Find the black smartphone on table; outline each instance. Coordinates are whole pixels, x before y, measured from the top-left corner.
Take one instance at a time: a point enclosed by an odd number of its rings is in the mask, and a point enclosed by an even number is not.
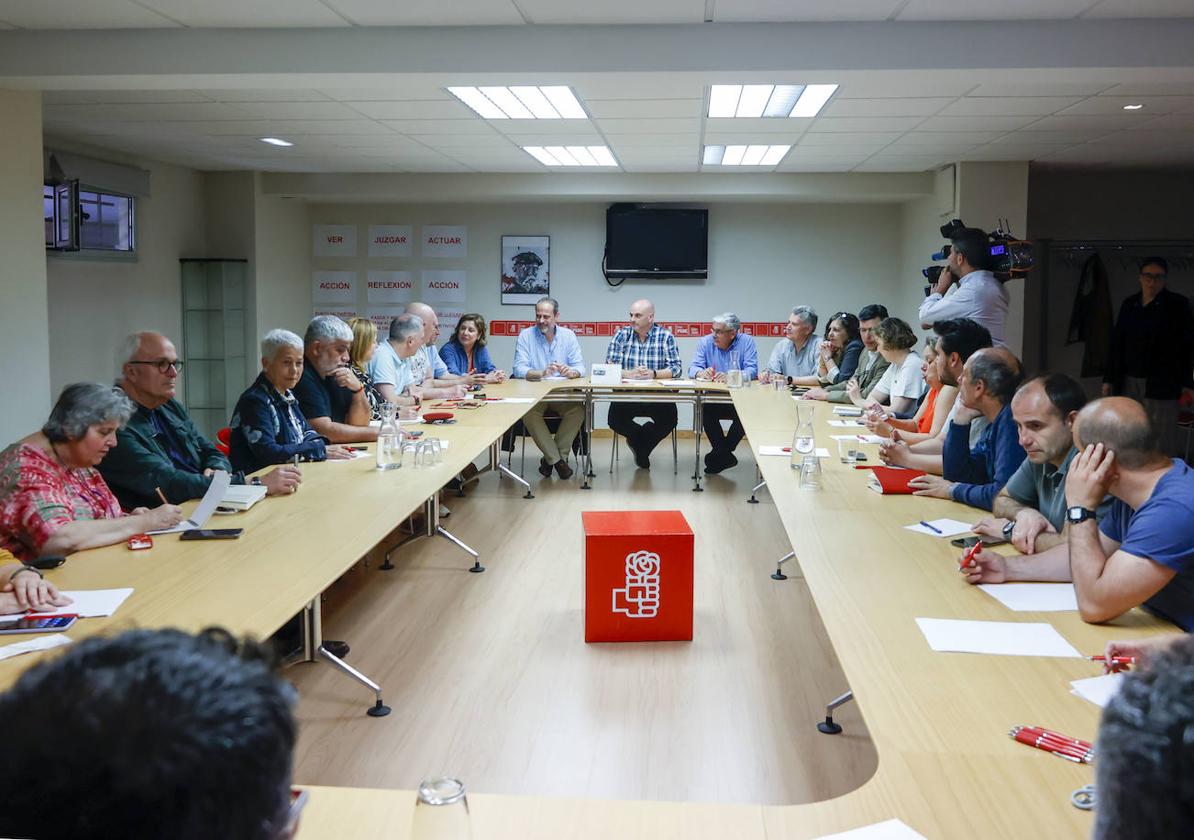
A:
[[[180,536],[180,540],[186,541],[203,540],[232,539],[239,538],[243,532],[244,528],[231,528],[229,529],[194,529],[183,532]]]

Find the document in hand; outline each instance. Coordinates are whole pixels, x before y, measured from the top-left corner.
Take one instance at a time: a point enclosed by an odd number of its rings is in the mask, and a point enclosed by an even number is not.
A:
[[[936,651],[978,653],[1001,655],[1081,658],[1080,654],[1050,624],[916,618],[917,623],[931,648]]]
[[[65,606],[37,611],[37,615],[50,615],[75,614],[81,618],[98,617],[106,617],[112,615],[134,591],[132,588],[62,591],[62,594],[72,599],[72,603]],[[20,618],[26,613],[0,616],[0,620]]]
[[[223,471],[215,471],[207,491],[189,519],[184,520],[171,528],[147,532],[152,535],[179,533],[190,530],[203,528],[221,502],[231,483],[231,475]]]
[[[924,836],[914,830],[898,819],[893,819],[830,835],[823,835],[815,840],[927,840]]]
[[[907,485],[910,480],[918,476],[925,475],[924,471],[900,467],[886,466],[874,466],[868,484],[869,489],[882,494],[911,494],[914,490]]]

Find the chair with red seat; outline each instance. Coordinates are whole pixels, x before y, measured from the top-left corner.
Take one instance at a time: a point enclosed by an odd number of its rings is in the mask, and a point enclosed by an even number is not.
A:
[[[225,427],[218,430],[217,437],[216,447],[226,456],[230,455],[230,437],[231,431],[229,427]]]

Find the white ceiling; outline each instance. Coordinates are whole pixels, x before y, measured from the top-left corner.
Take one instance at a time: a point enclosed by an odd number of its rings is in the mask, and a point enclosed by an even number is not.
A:
[[[253,169],[284,172],[544,172],[519,145],[608,144],[625,172],[699,172],[703,144],[793,144],[779,172],[917,172],[958,160],[1028,160],[1065,166],[1194,166],[1194,57],[1164,69],[1071,67],[958,69],[967,47],[956,43],[942,46],[942,69],[874,69],[742,71],[676,70],[593,71],[561,67],[532,81],[573,86],[592,119],[545,121],[483,121],[445,91],[448,84],[515,82],[513,75],[410,72],[350,76],[323,72],[328,56],[315,56],[309,73],[247,75],[170,77],[172,67],[145,71],[126,89],[106,78],[89,89],[87,76],[65,76],[43,95],[45,134],[202,169]],[[712,30],[701,23],[904,21],[892,31],[913,34],[929,21],[1194,18],[1194,0],[605,0],[402,0],[37,0],[0,0],[0,28],[13,29],[144,29],[279,27],[336,28],[419,25],[441,26],[511,24],[527,32],[526,24],[688,24],[695,39]],[[715,82],[806,83],[839,82],[839,91],[818,117],[809,119],[710,119],[705,117],[709,85]],[[562,29],[534,30],[548,54]],[[269,147],[258,140],[267,135],[293,140],[294,148]],[[135,36],[153,49],[154,32]],[[1143,104],[1139,111],[1123,111],[1124,104]],[[1147,41],[1129,48],[1148,54]],[[24,32],[7,32],[1,38],[24,38]]]

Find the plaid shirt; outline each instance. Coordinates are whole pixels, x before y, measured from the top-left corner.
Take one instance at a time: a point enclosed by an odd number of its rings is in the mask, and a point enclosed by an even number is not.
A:
[[[610,364],[620,364],[624,371],[641,366],[654,370],[670,369],[673,377],[679,378],[682,374],[682,367],[675,339],[672,333],[657,324],[653,324],[645,341],[640,341],[632,326],[625,326],[619,329],[611,341],[607,350],[606,362]]]

